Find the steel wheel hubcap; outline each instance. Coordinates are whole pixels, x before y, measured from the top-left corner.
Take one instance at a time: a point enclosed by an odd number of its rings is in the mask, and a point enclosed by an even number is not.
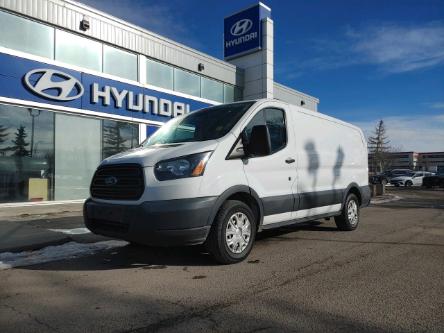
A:
[[[350,200],[348,204],[347,210],[348,218],[349,222],[353,225],[357,223],[358,221],[358,208],[357,204],[354,200]]]
[[[238,254],[245,250],[248,245],[250,241],[251,235],[251,226],[250,222],[248,218],[244,213],[240,212],[235,212],[229,219],[226,228],[226,243],[231,252]]]

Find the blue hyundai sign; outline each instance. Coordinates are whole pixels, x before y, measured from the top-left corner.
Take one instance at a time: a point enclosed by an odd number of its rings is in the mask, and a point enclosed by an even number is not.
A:
[[[261,20],[266,17],[270,17],[270,9],[263,4],[259,3],[240,12],[234,14],[224,19],[224,55],[225,59],[229,59],[256,51],[262,48],[262,29]]]
[[[59,106],[123,116],[136,119],[164,122],[173,117],[198,109],[209,106],[209,104],[191,99],[142,87],[138,85],[133,85],[95,75],[6,54],[0,52],[0,96],[27,101],[43,103]]]

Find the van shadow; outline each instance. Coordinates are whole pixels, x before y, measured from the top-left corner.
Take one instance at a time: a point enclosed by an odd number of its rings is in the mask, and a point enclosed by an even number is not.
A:
[[[188,267],[198,266],[203,267],[220,266],[206,250],[203,245],[198,246],[180,247],[153,247],[138,245],[128,245],[123,247],[97,253],[92,255],[66,259],[37,265],[21,267],[22,269],[33,270],[58,271],[82,271],[105,270],[128,269],[138,268],[148,270],[160,270],[173,266],[183,266],[184,270]],[[269,230],[265,230],[257,234],[256,241],[256,246],[266,242],[280,241],[282,236],[292,233],[302,231],[321,231],[332,232],[338,230],[332,227],[323,225],[323,223],[318,221],[313,221]]]

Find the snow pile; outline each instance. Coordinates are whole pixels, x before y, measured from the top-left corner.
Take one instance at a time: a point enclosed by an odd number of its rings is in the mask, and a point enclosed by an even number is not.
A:
[[[76,228],[72,229],[48,229],[48,230],[56,232],[58,232],[70,235],[77,235],[90,233],[90,231],[86,228]]]
[[[54,261],[90,255],[100,251],[110,250],[111,249],[126,246],[128,243],[124,241],[112,240],[83,244],[74,242],[70,242],[62,245],[55,246],[51,246],[35,251],[27,251],[16,253],[7,252],[3,253],[0,253],[0,269],[7,269],[19,266],[26,266],[44,263]]]

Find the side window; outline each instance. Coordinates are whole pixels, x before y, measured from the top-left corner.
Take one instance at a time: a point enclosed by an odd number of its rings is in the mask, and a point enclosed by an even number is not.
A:
[[[245,137],[247,144],[249,144],[252,130],[253,127],[259,125],[265,125],[265,114],[264,110],[261,110],[253,117],[246,127],[244,131],[245,133]]]
[[[285,147],[287,140],[287,136],[284,111],[279,109],[269,108],[260,111],[256,114],[245,128],[245,137],[247,144],[249,143],[251,134],[252,128],[257,125],[267,125],[270,134],[271,146],[271,152],[272,154],[276,152]]]
[[[270,108],[265,110],[266,125],[267,125],[270,134],[271,144],[271,151],[272,153],[276,152],[285,147],[287,140],[287,136],[284,111],[279,109],[274,109]]]

